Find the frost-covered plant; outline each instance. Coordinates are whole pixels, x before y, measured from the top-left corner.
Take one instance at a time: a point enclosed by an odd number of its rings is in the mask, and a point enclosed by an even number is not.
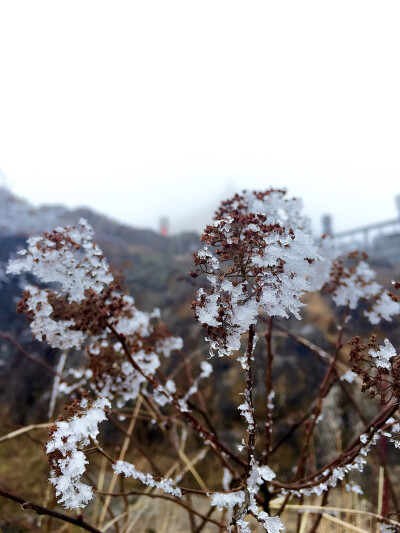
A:
[[[87,399],[83,398],[75,407],[75,414],[67,420],[60,420],[50,429],[50,439],[46,446],[46,450],[52,470],[50,480],[56,490],[56,495],[60,497],[59,502],[69,509],[75,509],[86,506],[93,496],[92,488],[79,480],[84,473],[88,462],[82,449],[89,444],[90,439],[95,440],[99,432],[98,425],[106,419],[105,409],[112,406],[107,398],[98,398],[91,406]]]
[[[351,340],[351,345],[350,358],[352,365],[352,369],[362,380],[362,391],[369,391],[372,398],[376,396],[380,398],[380,403],[384,405],[394,397],[397,401],[400,401],[400,359],[399,355],[394,347],[388,339],[384,339],[383,345],[376,345],[377,336],[373,334],[368,342],[363,343],[358,336]]]
[[[270,533],[279,533],[286,529],[281,517],[290,499],[321,496],[326,504],[329,492],[342,482],[348,491],[363,492],[350,476],[355,471],[361,472],[380,439],[388,438],[399,448],[400,358],[395,340],[373,334],[366,343],[349,330],[349,321],[362,301],[368,307],[364,314],[373,326],[400,314],[400,298],[379,285],[365,255],[353,253],[344,258],[331,236],[314,241],[300,200],[288,196],[285,190],[270,189],[261,193],[244,191],[223,203],[201,237],[204,245],[194,256],[195,267],[191,275],[201,283],[193,306],[197,320],[205,327],[209,354],[220,357],[235,354],[244,389],[238,408],[245,425],[236,442],[237,432],[227,438],[222,420],[213,416],[203,393],[205,385],[213,387],[213,363],[187,352],[180,337],[175,337],[162,322],[160,311],[141,311],[115,280],[99,246],[93,242],[93,229],[82,219],[77,227],[57,228],[53,233],[28,239],[28,247],[9,263],[9,274],[26,272],[37,278],[39,285],[29,284],[17,308],[29,318],[33,337],[55,348],[79,352],[79,366],[56,371],[59,396],[68,402],[67,413],[52,426],[46,448],[51,468],[50,478],[60,504],[69,509],[82,510],[97,493],[107,496],[98,522],[99,530],[84,521],[81,515],[67,520],[91,531],[100,531],[112,501],[123,497],[126,507],[131,496],[160,497],[184,506],[190,515],[192,532],[208,522],[231,532],[250,533],[258,525]],[[283,433],[274,413],[283,403],[274,385],[275,332],[289,337],[325,364],[325,372],[310,404]],[[349,439],[327,459],[311,456],[329,392],[345,392],[361,422]],[[306,294],[317,291],[330,298],[342,316],[336,324],[337,337],[329,353],[299,334],[290,317],[300,320],[306,308]],[[167,457],[176,453],[177,462],[170,467],[158,465],[157,457],[134,435],[138,425],[142,434],[158,428],[157,439],[168,443]],[[281,464],[274,453],[301,427],[302,434],[290,476],[286,460]],[[380,398],[381,409],[367,421],[354,393],[361,382],[361,390]],[[207,488],[184,452],[186,442],[196,449],[204,470],[213,468]],[[105,466],[98,477],[88,475],[97,463],[89,459],[94,452],[110,463],[110,489],[104,492]],[[202,513],[184,497],[192,491],[207,502],[209,510]],[[264,388],[255,385],[254,368],[262,358],[265,365]],[[396,529],[400,524],[386,516],[379,517],[386,527]],[[318,514],[309,532],[315,532],[322,517]],[[200,488],[184,476],[189,470]],[[116,476],[121,480],[121,491],[115,491]],[[99,424],[108,429],[100,440]],[[263,412],[256,408],[255,400],[263,404]],[[344,354],[343,345],[349,346],[349,358]],[[221,480],[220,484],[216,465],[220,464]],[[92,480],[89,485],[81,480],[86,477]]]
[[[191,273],[194,278],[204,273],[210,283],[209,289],[200,288],[194,305],[197,319],[205,326],[211,346],[210,355],[228,355],[240,348],[240,336],[256,323],[259,312],[263,311],[269,316],[281,316],[287,318],[289,312],[300,320],[301,296],[311,288],[310,280],[320,273],[319,264],[323,261],[312,239],[304,230],[308,221],[301,216],[301,201],[287,198],[285,191],[270,190],[262,193],[247,192],[223,203],[217,212],[212,224],[207,226],[201,238],[206,244],[195,256],[196,270]]]

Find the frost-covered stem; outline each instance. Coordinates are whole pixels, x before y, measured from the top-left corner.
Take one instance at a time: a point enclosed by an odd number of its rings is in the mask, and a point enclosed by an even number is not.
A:
[[[18,503],[21,505],[22,509],[26,509],[34,511],[37,515],[46,515],[77,526],[87,531],[94,533],[101,533],[100,530],[92,526],[83,519],[82,515],[79,515],[75,518],[63,513],[56,511],[52,510],[19,497],[1,488],[0,489],[0,496],[9,499]]]
[[[115,460],[108,454],[104,450],[92,437],[90,437],[90,441],[91,441],[95,449],[108,460],[111,464],[115,464],[116,462],[116,460]]]
[[[184,417],[198,434],[202,437],[204,441],[209,441],[211,449],[215,450],[216,446],[219,450],[227,455],[234,461],[242,466],[247,467],[247,463],[228,448],[216,438],[214,434],[209,431],[188,411],[183,410],[178,398],[176,394],[171,394],[167,393],[171,400],[171,402],[174,406]],[[155,389],[166,390],[154,375],[146,374],[140,367],[134,359],[126,343],[124,336],[119,334],[111,323],[107,322],[107,326],[120,342],[125,354],[135,370],[141,374]]]
[[[265,335],[267,352],[266,353],[266,375],[265,382],[267,399],[266,397],[266,411],[265,434],[264,464],[268,464],[269,457],[271,450],[272,419],[272,413],[271,404],[273,396],[272,377],[272,366],[274,357],[271,346],[272,333],[273,321],[273,317],[269,317],[268,324],[268,329]]]
[[[305,488],[310,488],[327,480],[330,476],[329,470],[347,465],[358,455],[360,451],[372,438],[377,431],[382,428],[388,418],[394,415],[400,405],[400,401],[388,406],[382,411],[381,411],[364,427],[362,432],[351,440],[343,452],[335,458],[310,475],[295,482],[283,483],[273,480],[270,483],[274,486],[282,489],[297,490]],[[367,443],[360,442],[360,435],[369,434]]]
[[[348,315],[349,307],[348,304],[344,312],[341,324],[339,328],[338,336],[331,361],[320,387],[316,406],[310,420],[305,432],[304,442],[294,480],[304,475],[306,462],[311,439],[318,419],[321,413],[323,400],[330,390],[330,381],[331,377],[334,372],[336,363],[341,349],[345,323]]]
[[[249,432],[247,449],[248,451],[248,472],[250,471],[252,459],[255,459],[255,437],[256,427],[252,394],[253,381],[252,380],[252,365],[254,345],[254,340],[255,334],[253,325],[250,325],[249,329],[247,350],[246,351],[246,379],[245,400],[248,406],[251,418],[251,422],[249,422],[248,427]]]
[[[389,470],[382,454],[382,450],[378,447],[378,448],[372,450],[372,455],[375,459],[376,463],[383,467],[384,471],[385,479],[387,483],[389,493],[395,509],[398,519],[400,518],[400,511],[399,504],[397,496],[396,491],[393,484]],[[362,410],[358,405],[355,399],[342,381],[339,381],[342,390],[348,399],[351,404],[352,404],[360,419],[366,427],[367,421]]]

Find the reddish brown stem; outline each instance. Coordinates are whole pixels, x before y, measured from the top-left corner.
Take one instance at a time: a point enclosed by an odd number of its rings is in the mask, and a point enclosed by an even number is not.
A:
[[[52,510],[15,495],[1,488],[0,489],[0,496],[4,496],[3,497],[19,503],[24,510],[26,509],[34,511],[37,515],[46,515],[60,520],[77,526],[85,530],[89,531],[93,533],[101,533],[100,530],[92,526],[84,520],[82,514],[75,518],[60,512]]]
[[[270,317],[268,323],[268,329],[265,335],[267,351],[266,356],[266,376],[265,380],[266,392],[266,411],[265,434],[264,464],[268,464],[269,457],[271,452],[272,419],[272,410],[270,407],[272,399],[273,390],[272,385],[272,367],[274,356],[271,347],[273,317]]]
[[[67,382],[63,376],[55,369],[50,365],[44,361],[31,355],[31,354],[8,333],[0,332],[0,337],[7,341],[15,347],[24,357],[33,362],[41,366],[56,376],[58,376],[61,381]]]

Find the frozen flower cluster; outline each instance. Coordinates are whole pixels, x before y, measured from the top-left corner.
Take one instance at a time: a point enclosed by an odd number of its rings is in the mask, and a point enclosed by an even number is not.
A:
[[[80,329],[71,313],[65,318],[61,317],[55,318],[55,308],[60,298],[66,298],[71,307],[81,304],[89,291],[99,294],[113,281],[113,277],[109,270],[109,266],[98,245],[92,241],[93,237],[93,228],[82,218],[77,226],[60,227],[50,233],[29,238],[27,242],[28,246],[26,250],[18,251],[19,258],[9,261],[7,272],[14,275],[24,272],[34,275],[41,283],[51,285],[52,289],[43,289],[29,285],[25,289],[24,297],[19,306],[19,310],[25,312],[31,320],[31,327],[34,337],[39,340],[45,341],[54,348],[68,349],[74,347],[79,348],[85,339],[85,335]]]
[[[95,491],[81,480],[88,464],[86,447],[90,444],[109,461],[112,476],[111,493],[116,473],[148,486],[170,495],[161,497],[173,500],[194,489],[178,487],[179,482],[195,461],[204,459],[207,452],[220,462],[223,471],[222,492],[210,493],[206,487],[195,490],[212,504],[205,522],[215,507],[229,516],[227,530],[251,533],[251,520],[255,520],[269,533],[279,533],[285,529],[280,517],[268,514],[270,499],[285,495],[281,511],[291,496],[302,497],[319,495],[345,481],[346,490],[361,493],[361,487],[346,479],[352,471],[363,471],[369,451],[383,434],[400,448],[398,419],[389,420],[400,403],[400,357],[387,338],[379,345],[375,334],[366,343],[356,336],[350,343],[351,370],[343,365],[341,348],[348,340],[344,326],[350,318],[349,311],[357,308],[362,300],[370,305],[365,314],[373,325],[400,313],[400,299],[382,288],[363,254],[353,253],[342,260],[332,238],[326,236],[317,244],[311,237],[309,220],[303,215],[301,200],[288,197],[285,190],[270,189],[263,192],[243,192],[222,203],[213,220],[202,235],[203,247],[194,255],[195,269],[191,274],[195,279],[201,275],[207,279],[193,304],[197,320],[205,327],[211,355],[225,356],[240,350],[242,335],[248,333],[247,349],[238,356],[244,375],[245,388],[238,409],[246,424],[246,436],[237,447],[240,453],[246,448],[247,454],[237,454],[234,444],[221,440],[200,389],[214,369],[208,361],[201,361],[198,372],[193,372],[184,353],[182,339],[174,336],[161,321],[158,308],[151,313],[140,310],[113,277],[99,247],[93,241],[93,230],[84,219],[75,227],[57,228],[54,232],[28,239],[28,247],[9,263],[8,272],[14,274],[25,272],[37,277],[40,286],[27,285],[18,309],[29,317],[33,337],[59,349],[81,348],[83,358],[78,369],[64,368],[65,352],[57,371],[58,382],[53,389],[55,400],[59,391],[77,398],[70,404],[68,417],[62,418],[52,427],[46,449],[51,467],[51,479],[59,502],[69,509],[79,509],[87,505]],[[304,441],[295,476],[287,483],[276,480],[274,452],[292,435],[291,430],[275,441],[273,431],[281,416],[272,417],[275,401],[280,412],[282,400],[273,388],[273,361],[280,348],[275,336],[276,328],[291,341],[298,342],[327,363],[316,406],[292,431],[305,424]],[[323,418],[322,405],[327,419],[328,393],[337,391],[339,385],[349,391],[347,384],[362,383],[362,390],[379,397],[384,409],[329,462],[309,461],[316,426]],[[330,363],[329,354],[304,338],[286,330],[275,317],[300,319],[306,293],[323,289],[331,294],[335,305],[347,307],[343,322],[337,326],[337,341]],[[135,425],[140,427],[143,435],[157,423],[170,440],[183,463],[176,462],[173,480],[165,475],[139,440],[130,432]],[[117,462],[97,441],[99,425],[106,417],[126,437]],[[143,472],[125,460],[129,437],[137,441],[136,453],[142,453],[158,476]],[[258,336],[265,339],[265,389],[260,399],[259,367],[254,363]],[[185,443],[201,442],[202,447],[195,459],[184,456]],[[262,332],[256,327],[260,317],[269,327]],[[166,361],[175,350],[181,359],[178,366],[174,357]],[[129,491],[122,490],[112,496],[128,496]],[[131,419],[128,430],[123,424],[127,417]],[[180,385],[185,378],[187,385],[182,391]],[[264,436],[259,434],[259,427],[266,429]]]
[[[42,236],[36,236],[28,239],[28,249],[17,252],[21,257],[9,262],[7,272],[11,274],[30,273],[37,277],[43,283],[60,284],[63,292],[68,295],[70,301],[79,303],[84,299],[86,290],[91,290],[98,293],[114,279],[109,271],[109,267],[98,245],[92,241],[93,237],[93,229],[83,217],[79,222],[79,226],[73,227],[57,228],[51,233],[46,233]]]
[[[213,223],[206,228],[202,238],[206,245],[195,256],[196,270],[191,274],[196,277],[204,272],[211,286],[207,289],[200,289],[194,306],[197,318],[206,328],[211,347],[209,353],[221,356],[230,354],[240,348],[240,337],[256,322],[260,309],[270,316],[288,317],[290,313],[300,319],[301,298],[305,292],[312,289],[311,280],[325,276],[318,271],[322,259],[312,239],[304,230],[308,228],[308,221],[301,214],[301,201],[287,198],[286,192],[272,189],[262,193],[246,192],[223,203],[217,212]]]
[[[368,299],[377,295],[381,291],[381,286],[374,281],[376,274],[365,261],[362,261],[357,264],[353,270],[347,270],[340,283],[333,294],[333,301],[339,306],[349,306],[350,309],[356,309],[357,306],[360,299]]]
[[[29,285],[26,287],[25,300],[26,311],[32,316],[31,327],[33,336],[38,340],[47,342],[51,347],[55,348],[66,349],[75,347],[79,349],[85,338],[83,333],[74,329],[76,324],[73,318],[66,320],[54,320],[52,317],[54,311],[53,307],[49,301],[49,291],[33,286]]]
[[[391,321],[393,316],[400,314],[400,303],[378,283],[376,281],[376,272],[370,267],[366,261],[366,255],[352,252],[347,256],[347,262],[356,262],[351,266],[345,265],[343,260],[331,256],[331,265],[333,265],[330,274],[332,285],[331,289],[333,301],[339,306],[347,306],[351,311],[357,308],[360,300],[369,301],[371,307],[363,313],[369,320],[371,324],[376,325],[382,320]]]
[[[362,391],[368,390],[371,396],[380,398],[380,402],[383,406],[392,398],[400,399],[400,360],[395,348],[388,339],[384,339],[384,343],[380,345],[377,342],[377,337],[374,333],[368,342],[362,342],[360,337],[356,337],[351,340],[350,360],[352,364],[352,370],[362,379]]]
[[[400,303],[396,301],[390,296],[388,292],[382,291],[377,297],[372,307],[369,311],[365,311],[365,314],[369,320],[371,324],[375,325],[380,323],[381,319],[388,321],[392,321],[392,317],[400,314]]]
[[[92,488],[88,485],[81,482],[80,479],[86,469],[87,460],[82,449],[89,444],[90,439],[96,440],[99,431],[98,426],[106,418],[105,409],[112,406],[107,399],[99,398],[91,406],[85,398],[80,401],[78,413],[68,420],[60,421],[52,428],[50,439],[46,445],[46,449],[52,470],[50,481],[54,485],[59,501],[65,508],[76,509],[86,506],[93,496]]]
[[[10,273],[29,272],[37,277],[41,283],[51,284],[46,289],[28,285],[17,309],[27,315],[31,323],[31,329],[35,338],[48,343],[52,347],[61,349],[80,348],[87,342],[88,367],[82,375],[89,381],[89,386],[97,395],[116,401],[119,408],[135,398],[147,384],[147,376],[153,376],[160,365],[160,357],[168,358],[171,352],[182,348],[182,339],[172,336],[168,330],[160,324],[153,324],[161,317],[158,308],[151,313],[138,310],[132,297],[121,292],[98,245],[93,242],[93,230],[85,220],[81,219],[78,227],[58,228],[51,233],[28,239],[28,250],[20,251],[21,258],[10,261],[8,269]],[[84,382],[81,377],[76,384],[61,385],[61,390],[69,394]],[[166,388],[164,393],[159,389],[160,404],[165,404],[165,399],[171,398]],[[131,361],[126,357],[126,352],[130,353]]]
[[[140,392],[147,382],[146,378],[143,374],[139,373],[125,357],[121,347],[103,340],[102,346],[89,347],[88,350],[93,379],[92,380],[93,387],[97,394],[101,395],[116,401],[117,407],[122,407],[128,402],[137,398]],[[161,363],[158,355],[154,352],[150,352],[146,353],[143,349],[139,349],[132,357],[146,375],[150,375],[154,374]]]

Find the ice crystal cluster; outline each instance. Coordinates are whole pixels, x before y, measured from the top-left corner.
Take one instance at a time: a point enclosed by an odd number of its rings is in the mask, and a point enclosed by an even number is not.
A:
[[[82,332],[74,330],[75,322],[72,318],[67,320],[53,320],[52,315],[54,310],[52,306],[49,302],[49,291],[30,285],[29,284],[26,288],[27,295],[26,302],[26,309],[32,314],[31,329],[34,337],[38,340],[45,340],[51,347],[63,349],[74,348],[79,348],[84,341],[85,337]]]
[[[113,281],[113,277],[109,270],[109,266],[98,245],[92,241],[93,235],[93,229],[85,219],[80,219],[78,227],[58,228],[51,233],[29,238],[27,242],[29,248],[18,252],[19,258],[10,261],[7,270],[9,274],[20,274],[26,272],[36,276],[41,283],[54,285],[58,288],[56,292],[27,285],[24,304],[27,312],[32,315],[31,327],[34,337],[39,340],[45,340],[51,347],[66,349],[73,347],[79,348],[85,337],[83,333],[77,330],[74,318],[66,320],[53,320],[54,307],[48,299],[54,294],[66,296],[70,303],[82,303],[88,290],[98,294]]]
[[[377,367],[385,368],[389,370],[391,368],[391,364],[390,360],[397,355],[396,350],[387,338],[384,341],[384,345],[380,346],[378,351],[371,349],[369,353],[375,360]]]
[[[28,272],[34,275],[44,283],[55,283],[60,284],[63,292],[68,295],[69,301],[82,302],[85,296],[85,291],[91,289],[98,293],[114,279],[109,270],[109,266],[97,244],[93,242],[93,229],[83,217],[79,222],[79,227],[58,228],[51,233],[46,233],[42,236],[31,237],[28,241],[28,249],[18,252],[21,258],[10,261],[7,272],[13,274],[19,274],[23,272]]]
[[[134,479],[139,479],[143,484],[153,488],[157,488],[162,490],[166,493],[174,496],[181,497],[182,493],[180,489],[175,485],[171,479],[164,479],[156,480],[152,475],[144,473],[136,469],[136,468],[133,464],[123,461],[117,461],[113,468],[114,472],[118,474],[122,474],[126,477],[131,477]]]
[[[46,449],[52,469],[50,481],[54,485],[57,496],[61,496],[59,500],[66,508],[75,509],[86,506],[93,496],[92,488],[88,485],[81,482],[80,479],[86,469],[87,460],[82,448],[88,445],[91,439],[95,440],[99,432],[98,425],[106,418],[105,409],[112,406],[107,399],[99,398],[89,407],[87,399],[82,399],[79,406],[79,413],[67,421],[59,421],[51,431],[51,437],[47,444]]]
[[[211,287],[199,290],[195,307],[197,319],[206,327],[211,347],[209,353],[224,356],[240,349],[240,339],[242,334],[255,324],[260,310],[271,316],[288,317],[290,313],[300,319],[301,296],[312,287],[310,280],[324,284],[326,272],[318,267],[324,260],[319,254],[316,246],[308,233],[308,221],[302,214],[302,206],[300,200],[288,198],[285,191],[272,189],[262,193],[246,192],[223,203],[216,215],[213,224],[206,227],[202,240],[207,244],[195,254],[196,269],[191,275],[206,274]]]

